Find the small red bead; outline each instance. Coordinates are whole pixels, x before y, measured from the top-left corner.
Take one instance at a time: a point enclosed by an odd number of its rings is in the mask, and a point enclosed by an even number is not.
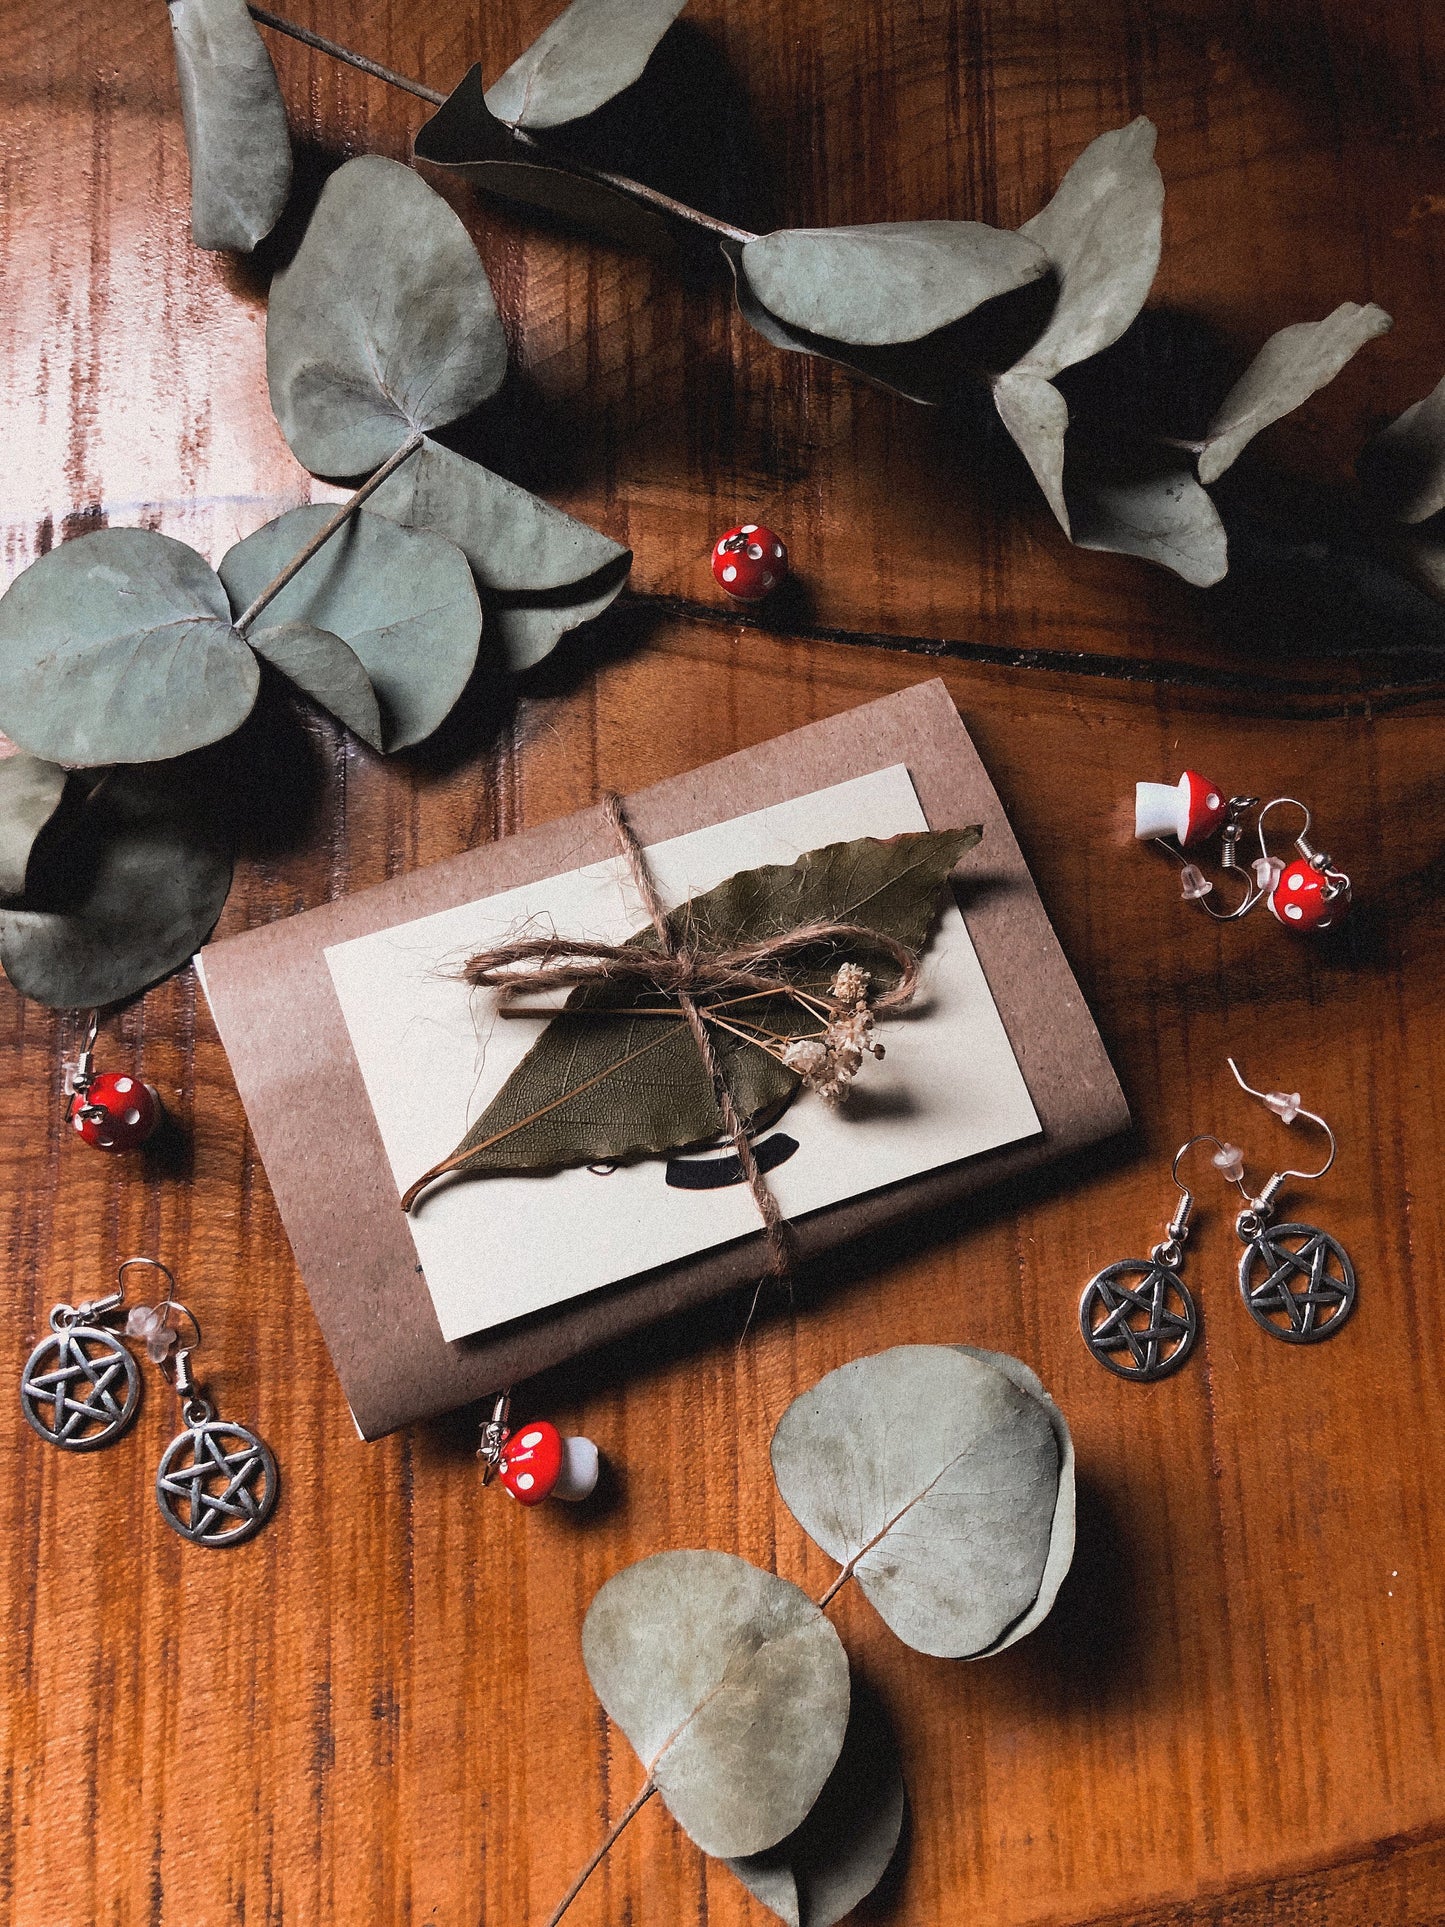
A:
[[[539,1420],[527,1424],[506,1439],[499,1467],[502,1482],[508,1491],[519,1503],[529,1506],[540,1503],[550,1495],[562,1470],[563,1448],[561,1436],[551,1422]]]
[[[90,1145],[116,1153],[139,1149],[157,1129],[164,1111],[159,1097],[153,1086],[136,1077],[106,1073],[95,1077],[83,1097],[76,1096],[71,1127]],[[99,1112],[103,1115],[86,1115],[82,1112]]]
[[[725,592],[736,599],[752,602],[761,600],[782,582],[788,574],[787,548],[774,532],[761,525],[745,524],[728,531],[715,545],[711,560],[714,577]]]
[[[1308,933],[1327,930],[1342,922],[1350,906],[1350,893],[1347,885],[1327,894],[1329,886],[1325,874],[1303,858],[1297,858],[1283,869],[1269,898],[1269,906],[1274,915],[1289,928]]]

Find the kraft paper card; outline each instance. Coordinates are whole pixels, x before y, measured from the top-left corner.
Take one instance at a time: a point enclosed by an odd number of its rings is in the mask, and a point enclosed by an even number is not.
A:
[[[761,1240],[745,1188],[688,1192],[665,1184],[665,1161],[523,1178],[480,1176],[440,1187],[409,1220],[398,1202],[403,1186],[452,1147],[538,1031],[535,1019],[495,1018],[453,973],[469,951],[539,917],[567,934],[622,938],[644,921],[600,808],[593,808],[207,948],[197,963],[271,1186],[360,1433],[369,1438],[484,1395],[757,1278]],[[836,1115],[807,1095],[781,1121],[799,1149],[770,1175],[804,1260],[920,1212],[958,1205],[1122,1131],[1129,1120],[1122,1094],[991,785],[943,684],[933,681],[804,728],[628,797],[625,808],[671,903],[762,861],[788,861],[828,841],[982,822],[985,835],[955,872],[956,905],[942,916],[926,953],[917,1010],[885,1022],[886,1061],[866,1064],[851,1105]],[[554,1215],[558,1231],[544,1263],[535,1255]]]

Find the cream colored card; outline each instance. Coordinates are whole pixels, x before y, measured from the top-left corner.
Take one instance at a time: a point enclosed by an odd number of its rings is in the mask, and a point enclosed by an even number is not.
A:
[[[459,966],[471,952],[522,934],[553,931],[616,943],[648,921],[620,857],[329,947],[324,953],[399,1192],[450,1152],[536,1040],[544,1019],[497,1017],[492,997],[463,983]],[[456,1340],[755,1232],[757,1210],[745,1187],[697,1191],[667,1186],[663,1159],[650,1159],[603,1174],[583,1169],[531,1176],[484,1175],[445,1185],[426,1195],[408,1221],[443,1335]],[[886,1060],[865,1060],[852,1103],[835,1109],[805,1091],[781,1121],[800,1148],[768,1177],[785,1214],[792,1217],[1039,1133],[1039,1122],[961,916],[950,899],[927,946],[915,1006],[880,1025]],[[863,836],[887,837],[928,827],[905,767],[898,765],[649,847],[648,860],[669,907],[763,863],[792,863],[810,849]]]

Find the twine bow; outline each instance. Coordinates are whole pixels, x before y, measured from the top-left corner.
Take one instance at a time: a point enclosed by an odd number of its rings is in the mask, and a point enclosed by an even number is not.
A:
[[[918,959],[910,948],[884,933],[853,923],[816,921],[742,945],[710,950],[677,933],[670,924],[644,852],[626,818],[620,796],[607,791],[602,806],[656,934],[660,948],[552,937],[519,939],[473,955],[463,970],[468,983],[497,991],[499,1011],[518,1011],[523,1001],[548,990],[608,987],[675,998],[696,1044],[743,1175],[762,1220],[772,1275],[785,1279],[791,1268],[790,1237],[780,1206],[757,1163],[743,1120],[739,1117],[709,1030],[707,999],[723,995],[798,995],[788,978],[787,965],[802,954],[827,946],[862,948],[890,959],[900,971],[897,983],[871,997],[873,1011],[896,1009],[911,1000],[917,983]],[[457,1152],[424,1174],[403,1194],[407,1210],[428,1185],[465,1163],[476,1146]],[[615,1016],[615,1005],[597,1005],[597,1016]],[[586,1003],[569,1007],[568,1015],[588,1015]]]

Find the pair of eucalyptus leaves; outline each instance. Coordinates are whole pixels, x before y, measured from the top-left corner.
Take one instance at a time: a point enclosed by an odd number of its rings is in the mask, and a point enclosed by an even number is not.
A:
[[[789,1927],[831,1927],[873,1890],[889,1868],[901,1837],[906,1799],[896,1743],[877,1698],[852,1687],[847,1653],[823,1610],[851,1579],[902,1642],[931,1657],[978,1659],[999,1653],[1035,1629],[1050,1612],[1072,1559],[1075,1528],[1074,1453],[1067,1422],[1034,1373],[1015,1357],[966,1347],[905,1345],[839,1367],[788,1406],[772,1438],[771,1461],[780,1496],[800,1526],[841,1568],[817,1603],[795,1585],[728,1553],[663,1551],[619,1572],[596,1594],[582,1629],[583,1660],[598,1698],[636,1750],[647,1774],[641,1790],[549,1920],[554,1927],[631,1818],[656,1793],[694,1843],[726,1864]]]
[[[665,245],[684,227],[714,238],[730,265],[741,314],[778,348],[826,357],[914,401],[941,405],[983,391],[1025,459],[1062,531],[1079,547],[1141,556],[1202,587],[1220,582],[1229,565],[1227,533],[1209,490],[1255,437],[1326,385],[1391,319],[1378,306],[1345,302],[1324,318],[1279,330],[1207,414],[1204,429],[1120,429],[1119,420],[1072,422],[1066,382],[1120,340],[1140,316],[1160,262],[1164,184],[1154,159],[1155,127],[1144,117],[1099,137],[1075,160],[1050,203],[1015,232],[968,221],[916,221],[754,234],[592,162],[607,113],[637,85],[686,0],[575,0],[489,89],[474,66],[446,96],[254,7],[253,16],[436,104],[438,110],[415,135],[414,155],[497,196],[640,245]],[[284,114],[265,52],[240,0],[171,0],[183,75],[190,97],[210,104],[187,114],[193,166],[193,232],[204,245],[236,245],[242,225],[254,241],[278,215],[284,198]],[[227,22],[226,59],[203,59],[179,23],[202,13]],[[1426,587],[1445,595],[1445,560],[1415,572]],[[232,72],[269,91],[264,117]],[[268,130],[241,155],[235,130]],[[244,225],[226,218],[238,201],[249,209]]]
[[[494,656],[515,672],[530,667],[620,592],[631,552],[433,438],[496,394],[508,370],[505,338],[486,271],[457,215],[409,167],[367,156],[346,164],[328,180],[296,255],[273,281],[266,331],[268,385],[275,415],[295,455],[318,477],[368,477],[339,508],[297,507],[237,543],[215,568],[185,544],[149,529],[103,529],[46,553],[0,597],[0,728],[20,750],[0,764],[0,962],[21,992],[62,1008],[110,1004],[185,964],[216,923],[231,884],[232,852],[224,808],[197,792],[222,775],[202,754],[248,723],[268,669],[383,754],[409,748],[430,737],[457,703],[477,667],[484,626]],[[200,111],[189,89],[188,124]]]

